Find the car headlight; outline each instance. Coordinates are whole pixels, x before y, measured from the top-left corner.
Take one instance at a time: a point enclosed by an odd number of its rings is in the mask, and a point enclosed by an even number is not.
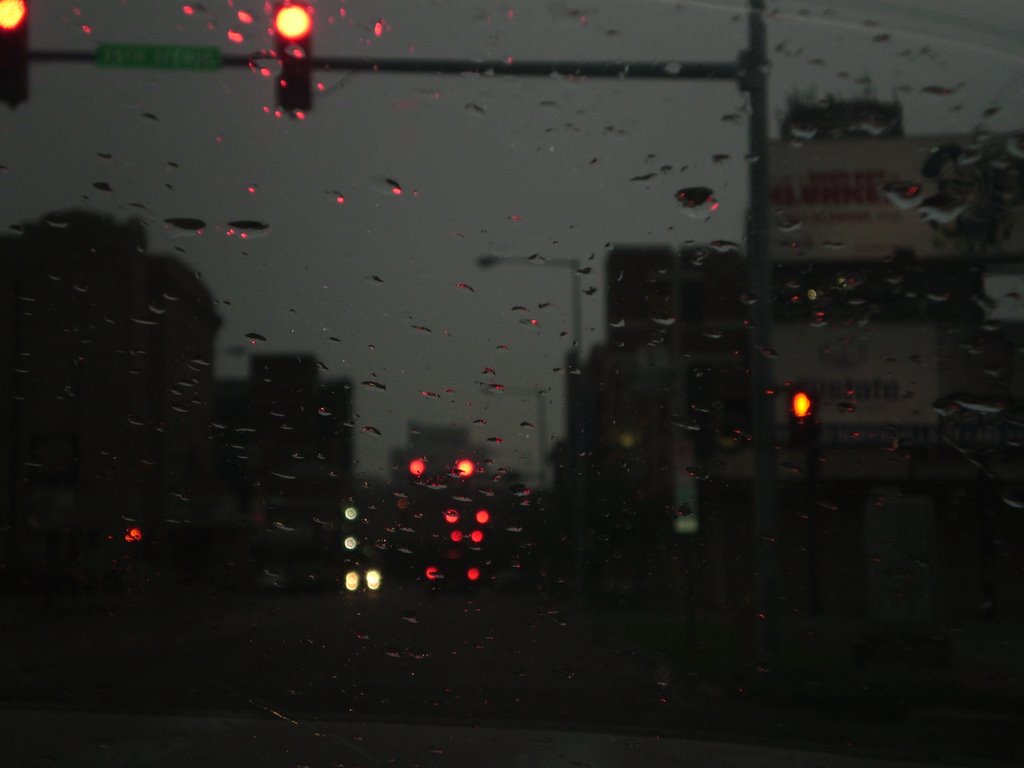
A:
[[[365,581],[366,585],[369,590],[375,590],[379,589],[381,581],[381,575],[379,571],[375,569],[371,569],[366,572],[365,577]]]

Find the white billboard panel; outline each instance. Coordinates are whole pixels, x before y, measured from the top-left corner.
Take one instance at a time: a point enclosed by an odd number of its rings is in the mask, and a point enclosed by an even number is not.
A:
[[[882,259],[901,249],[913,250],[920,259],[969,255],[1024,255],[1024,139],[1003,135],[976,142],[969,136],[858,138],[809,140],[805,143],[775,142],[770,151],[772,230],[772,257],[775,262],[871,259]]]
[[[880,435],[891,434],[895,427],[899,433],[931,434],[939,423],[934,404],[938,397],[938,346],[935,326],[919,323],[860,326],[853,325],[811,327],[805,324],[778,324],[774,330],[774,345],[777,352],[773,374],[781,393],[790,387],[807,390],[818,397],[823,444],[851,444],[877,442]],[[784,437],[788,423],[788,396],[779,394],[776,411],[776,421]]]

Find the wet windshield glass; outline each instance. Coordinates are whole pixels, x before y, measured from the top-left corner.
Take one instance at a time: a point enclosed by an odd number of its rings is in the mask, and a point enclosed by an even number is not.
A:
[[[550,3],[249,2],[87,4],[0,0],[0,493],[0,702],[6,711],[221,712],[348,722],[499,724],[602,732],[623,730],[874,755],[1011,762],[1020,758],[1024,485],[1021,357],[1024,329],[1024,6],[1010,0]]]

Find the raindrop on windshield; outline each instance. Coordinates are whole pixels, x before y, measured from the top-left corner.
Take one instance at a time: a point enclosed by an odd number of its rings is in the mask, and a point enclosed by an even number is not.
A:
[[[966,203],[960,199],[951,195],[940,193],[929,197],[921,203],[919,211],[923,219],[938,224],[949,224],[956,220],[966,210]]]
[[[902,211],[916,207],[922,203],[922,188],[919,183],[907,181],[894,181],[886,183],[882,186],[883,193],[887,200]]]
[[[184,217],[173,217],[164,220],[165,226],[170,230],[172,234],[181,236],[201,234],[203,230],[206,226],[206,222],[200,219]]]
[[[695,217],[703,217],[717,209],[718,203],[714,196],[713,190],[707,187],[697,186],[680,189],[675,194],[675,198],[681,205],[688,215]]]

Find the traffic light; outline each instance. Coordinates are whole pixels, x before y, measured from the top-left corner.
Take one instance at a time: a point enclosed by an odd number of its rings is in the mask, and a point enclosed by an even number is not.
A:
[[[0,0],[0,98],[12,107],[28,99],[28,13],[27,0]]]
[[[818,405],[816,396],[804,390],[796,390],[791,394],[789,411],[790,445],[798,447],[811,447],[815,445],[820,428],[820,423],[817,412]]]
[[[277,55],[281,65],[277,88],[277,104],[288,112],[311,109],[311,90],[313,11],[311,7],[300,3],[286,2],[277,6],[274,14],[273,29]]]

